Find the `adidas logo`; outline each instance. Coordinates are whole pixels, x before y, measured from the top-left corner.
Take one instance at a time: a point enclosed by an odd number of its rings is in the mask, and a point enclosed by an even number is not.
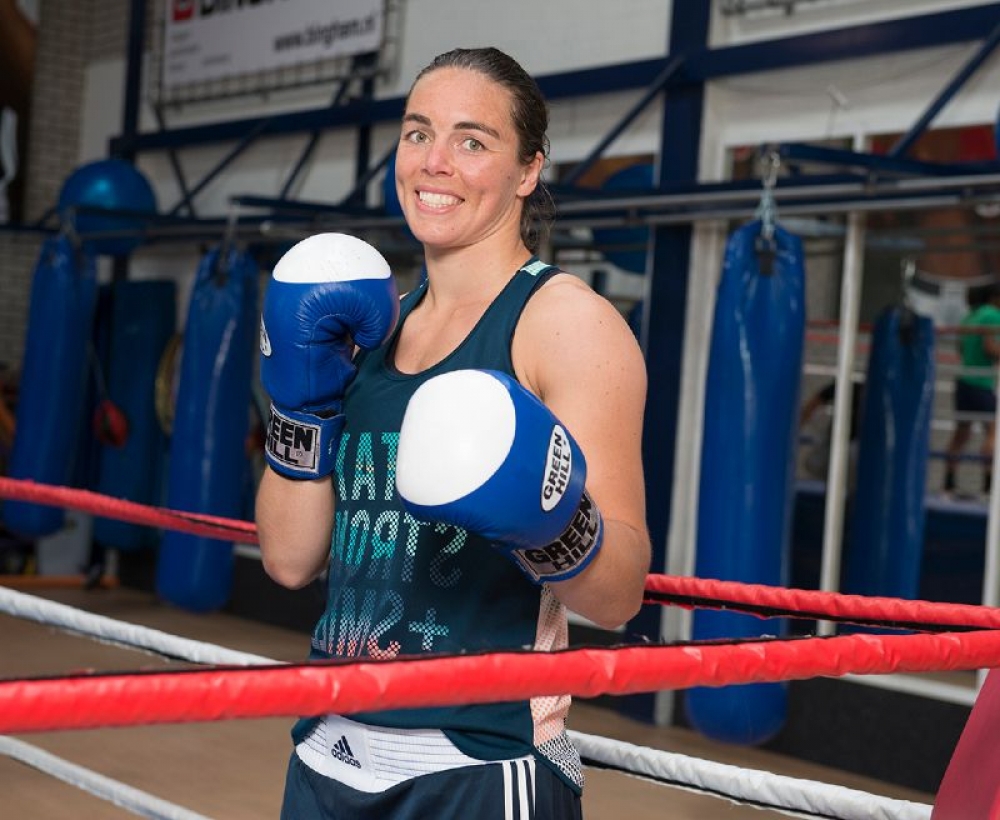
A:
[[[331,747],[331,752],[334,757],[344,763],[359,769],[361,768],[361,763],[354,755],[345,735]]]

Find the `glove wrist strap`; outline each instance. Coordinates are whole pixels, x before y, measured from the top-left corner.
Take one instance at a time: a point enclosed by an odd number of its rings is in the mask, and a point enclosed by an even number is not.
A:
[[[331,474],[334,470],[339,442],[346,418],[343,414],[337,413],[326,418],[315,414],[279,409],[271,404],[264,452],[267,463],[278,473],[288,478],[304,480],[323,478]]]
[[[599,509],[585,490],[579,505],[570,523],[561,536],[547,546],[513,550],[511,554],[528,576],[538,584],[562,581],[577,575],[594,559],[603,542],[603,521]]]

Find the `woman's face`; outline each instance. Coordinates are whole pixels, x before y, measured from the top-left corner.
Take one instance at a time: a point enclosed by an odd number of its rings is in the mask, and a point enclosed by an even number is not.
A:
[[[508,90],[477,71],[442,67],[422,77],[411,90],[402,126],[396,161],[396,191],[410,230],[426,247],[463,248],[498,234],[518,236],[523,199],[535,189],[542,164],[541,153],[525,166],[519,159],[519,139],[511,118],[512,100]]]

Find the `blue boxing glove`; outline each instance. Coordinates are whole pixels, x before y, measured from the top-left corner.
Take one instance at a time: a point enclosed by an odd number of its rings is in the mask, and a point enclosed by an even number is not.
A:
[[[398,316],[398,296],[388,263],[374,247],[353,236],[326,232],[306,238],[285,253],[274,268],[264,299],[260,333],[260,379],[272,402],[265,446],[265,458],[274,471],[294,479],[315,479],[329,475],[334,469],[338,443],[345,419],[341,412],[341,401],[357,370],[352,362],[354,345],[369,350],[377,347],[390,335]]]
[[[462,369],[431,378],[417,389],[406,407],[397,450],[396,485],[405,508],[417,518],[454,524],[484,536],[498,545],[535,583],[561,581],[576,575],[594,559],[602,543],[603,525],[599,511],[585,490],[586,462],[576,442],[545,405],[508,375],[494,371]]]

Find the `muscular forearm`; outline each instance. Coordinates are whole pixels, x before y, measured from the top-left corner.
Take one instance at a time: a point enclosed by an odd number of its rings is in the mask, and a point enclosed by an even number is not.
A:
[[[334,510],[334,497],[329,478],[312,481],[294,480],[282,477],[267,467],[259,487],[256,502],[256,517],[263,564],[268,575],[279,584],[291,588],[298,588],[306,585],[321,573],[328,558]]]
[[[606,520],[604,539],[601,549],[588,567],[578,575],[565,581],[552,584],[552,589],[556,596],[566,607],[600,626],[610,629],[617,628],[633,617],[641,607],[643,591],[650,564],[650,545],[647,533],[623,522]]]

